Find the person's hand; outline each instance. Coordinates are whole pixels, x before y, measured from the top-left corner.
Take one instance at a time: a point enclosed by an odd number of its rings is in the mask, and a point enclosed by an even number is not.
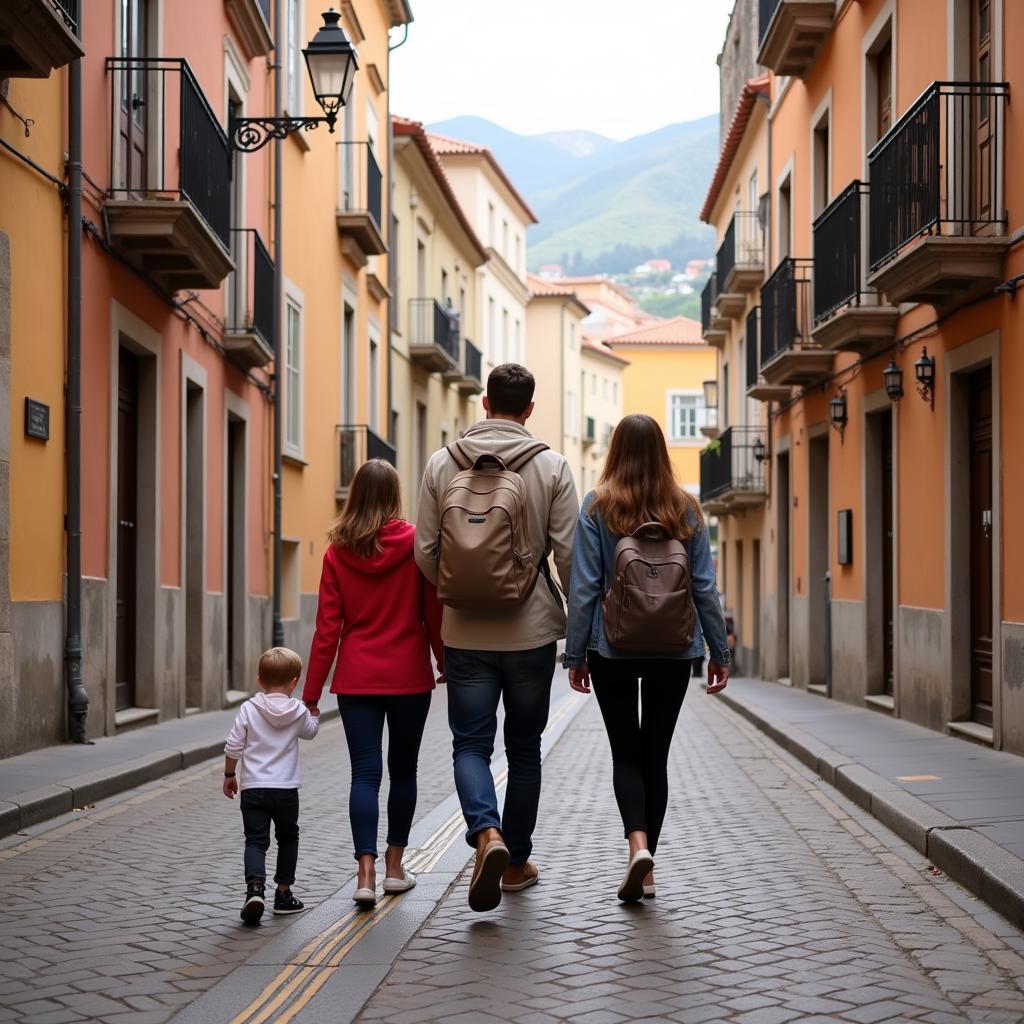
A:
[[[307,704],[307,707],[312,717],[320,717],[321,712],[317,704]]]
[[[445,685],[447,682],[447,676],[442,672],[438,677],[436,681],[437,685]]]
[[[730,668],[719,664],[713,661],[709,661],[707,679],[708,684],[706,692],[709,694],[715,694],[725,689],[730,675]]]
[[[576,691],[588,695],[591,691],[590,675],[588,663],[584,662],[577,666],[569,669],[569,680],[571,688]]]
[[[238,791],[238,785],[237,778],[233,777],[225,777],[223,780],[223,792],[226,797],[233,800],[235,795]]]

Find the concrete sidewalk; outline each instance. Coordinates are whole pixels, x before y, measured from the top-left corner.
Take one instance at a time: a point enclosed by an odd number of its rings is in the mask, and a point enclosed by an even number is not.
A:
[[[0,763],[0,837],[10,835],[31,826],[192,766],[222,753],[224,742],[238,708],[196,714],[97,740],[94,744],[62,744],[7,758]],[[325,701],[322,716],[324,721],[338,714],[337,706]]]
[[[1024,926],[1024,759],[942,734],[866,709],[861,709],[769,682],[736,678],[721,698],[792,754],[916,848],[935,865],[1017,925]]]

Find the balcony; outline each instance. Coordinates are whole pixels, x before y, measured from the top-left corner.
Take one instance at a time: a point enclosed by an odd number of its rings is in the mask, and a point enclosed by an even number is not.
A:
[[[764,234],[757,213],[752,211],[737,211],[731,220],[717,253],[717,280],[722,283],[722,292],[729,295],[753,291],[760,285],[764,277]],[[741,294],[739,305],[739,313],[745,304]],[[719,295],[719,309],[723,305]]]
[[[387,254],[387,248],[382,233],[382,208],[383,176],[370,143],[340,142],[339,146],[340,160],[340,190],[337,223],[341,236],[343,253],[360,269],[366,266],[370,257]]]
[[[413,363],[431,372],[451,373],[459,365],[460,341],[458,320],[450,315],[436,300],[429,298],[411,298],[409,312],[410,329],[409,342],[409,354]]]
[[[84,49],[79,36],[79,0],[5,0],[0,5],[0,79],[12,77],[47,78],[53,70],[59,68],[84,55]]]
[[[869,220],[870,283],[896,304],[907,302],[929,303],[940,309],[1001,282],[1008,240],[1004,166],[1005,110],[1010,95],[1007,83],[963,83],[937,82],[931,85],[869,154],[871,193]]]
[[[759,49],[756,62],[772,70],[776,75],[802,78],[807,74],[832,27],[836,8],[835,0],[759,0]]]
[[[584,420],[584,425],[582,437],[582,441],[584,445],[592,445],[596,443],[597,437],[597,431],[596,422],[594,417],[587,416]]]
[[[760,307],[756,307],[748,313],[746,322],[745,345],[746,396],[761,401],[782,401],[789,397],[790,389],[787,385],[768,384],[760,375]]]
[[[723,322],[717,313],[715,303],[717,296],[717,278],[713,272],[709,278],[701,294],[701,312],[702,334],[708,345],[719,348],[723,348],[728,336],[728,321]]]
[[[396,449],[367,425],[341,425],[336,428],[338,458],[336,484],[336,500],[346,500],[353,479],[359,468],[367,462],[374,459],[381,459],[395,466],[397,461]]]
[[[732,426],[723,431],[719,439],[700,453],[700,501],[709,514],[719,515],[736,513],[763,504],[767,499],[767,494],[763,465],[755,456],[755,440],[764,438],[764,432],[760,427]]]
[[[804,386],[821,380],[830,373],[835,354],[817,345],[811,338],[812,327],[810,261],[787,258],[782,261],[761,290],[760,337],[760,364],[761,376],[767,385]]]
[[[467,338],[463,342],[464,351],[463,355],[464,365],[464,372],[461,379],[458,383],[458,389],[463,396],[474,396],[483,392],[484,386],[482,371],[482,351]]]
[[[864,241],[862,231],[868,219],[862,215],[869,197],[868,186],[855,179],[816,219],[813,226],[814,278],[814,324],[812,335],[814,341],[830,351],[849,351],[870,357],[894,343],[899,312],[896,308],[883,302],[875,289],[865,286]]]
[[[271,53],[274,47],[271,26],[270,0],[225,0],[225,7],[229,18],[238,35],[239,40],[247,58],[251,59]]]
[[[235,267],[231,258],[231,217],[230,150],[227,136],[201,90],[187,62],[182,59],[116,57],[105,61],[111,84],[111,155],[112,181],[103,211],[112,245],[125,260],[170,295],[179,289],[216,289]]]
[[[703,410],[703,415],[699,422],[699,431],[702,436],[712,440],[718,437],[720,433],[719,427],[718,410],[717,406],[706,406]]]
[[[258,232],[252,229],[236,229],[231,232],[236,269],[229,281],[226,315],[226,326],[221,344],[234,362],[247,370],[266,366],[273,359],[275,272],[274,264]]]

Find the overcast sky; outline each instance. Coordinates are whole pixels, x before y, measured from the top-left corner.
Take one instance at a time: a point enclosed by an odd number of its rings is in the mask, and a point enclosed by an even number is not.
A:
[[[460,0],[412,0],[414,17],[407,42],[391,55],[392,112],[429,123],[464,114],[479,115],[523,134],[584,128],[619,140],[673,123],[700,117],[718,110],[718,78],[716,62],[734,0]]]

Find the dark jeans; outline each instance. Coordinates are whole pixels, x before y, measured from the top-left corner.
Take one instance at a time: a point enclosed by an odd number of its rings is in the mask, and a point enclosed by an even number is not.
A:
[[[668,803],[667,763],[672,738],[687,689],[691,666],[688,660],[658,659],[607,659],[590,650],[588,657],[593,686],[608,733],[613,759],[613,780],[615,793],[626,835],[637,830],[647,832],[649,851],[655,854]]]
[[[376,856],[379,816],[378,797],[383,774],[382,740],[385,721],[388,728],[388,766],[390,785],[388,803],[388,845],[398,847],[407,847],[417,801],[417,765],[420,746],[431,699],[431,692],[402,695],[338,695],[338,702],[351,758],[351,782],[349,808],[356,858],[362,855]]]
[[[512,865],[522,864],[530,857],[541,787],[541,737],[547,723],[551,685],[555,667],[556,643],[524,651],[480,651],[446,648],[444,665],[448,683],[449,722],[453,735],[455,781],[467,827],[466,841],[475,846],[475,836],[486,827],[499,828],[508,847]],[[503,814],[499,817],[495,787],[490,767],[496,733],[498,700],[504,703],[504,740],[509,773]]]
[[[274,880],[280,885],[289,886],[294,883],[297,860],[299,829],[298,825],[299,795],[297,789],[252,788],[243,790],[239,796],[246,842],[244,860],[246,880],[264,881],[266,876],[265,861],[270,842],[270,830],[273,822],[278,847],[277,868]]]

